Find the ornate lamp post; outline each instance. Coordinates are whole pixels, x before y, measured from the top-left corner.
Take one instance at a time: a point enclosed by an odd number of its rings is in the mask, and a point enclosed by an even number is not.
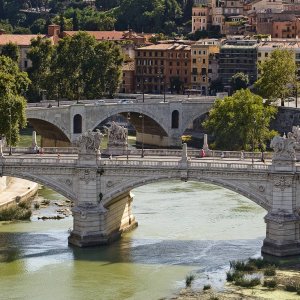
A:
[[[140,114],[139,117],[141,119],[142,125],[142,149],[141,158],[145,157],[144,156],[144,115],[142,114]]]
[[[11,141],[12,135],[12,123],[11,125],[12,121],[11,107],[11,103],[9,109],[9,154],[11,157],[12,153],[12,145]]]
[[[127,115],[127,142],[126,149],[127,147],[126,151],[126,155],[127,161],[128,163],[128,157],[129,159],[128,155],[129,157],[128,152],[128,145],[129,147],[128,142],[129,138],[128,137],[128,129],[130,117],[130,112],[128,112]]]

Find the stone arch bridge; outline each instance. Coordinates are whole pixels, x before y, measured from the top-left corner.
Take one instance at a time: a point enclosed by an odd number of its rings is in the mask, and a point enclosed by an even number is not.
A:
[[[94,128],[108,118],[120,113],[126,118],[130,115],[130,121],[136,129],[137,133],[137,141],[150,145],[154,145],[162,147],[181,147],[181,137],[186,129],[190,126],[195,119],[204,114],[208,113],[216,98],[205,98],[204,100],[198,101],[189,100],[189,101],[156,102],[146,103],[141,102],[137,103],[105,103],[101,105],[91,104],[78,104],[66,105],[58,107],[27,107],[27,117],[28,121],[42,137],[42,147],[53,146],[69,146],[81,133]]]
[[[133,188],[153,182],[172,179],[201,181],[215,184],[232,190],[250,199],[268,211],[265,218],[266,226],[266,236],[261,252],[277,256],[300,254],[300,167],[293,161],[284,162],[284,164],[274,162],[266,164],[248,161],[228,161],[219,159],[218,161],[208,158],[202,159],[188,158],[183,152],[182,157],[156,157],[142,158],[131,157],[118,157],[111,159],[101,159],[99,154],[81,154],[77,155],[56,157],[52,156],[35,156],[25,155],[0,157],[0,175],[17,177],[32,180],[47,186],[60,193],[74,202],[73,213],[74,223],[72,232],[69,238],[69,243],[79,246],[106,244],[118,238],[123,232],[138,226],[131,209],[133,199],[130,192]]]

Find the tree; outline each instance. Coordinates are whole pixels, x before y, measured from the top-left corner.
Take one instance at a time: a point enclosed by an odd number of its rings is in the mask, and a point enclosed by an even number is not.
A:
[[[13,60],[8,57],[4,56],[0,56],[0,136],[5,136],[7,141],[11,145],[15,145],[18,140],[19,134],[19,129],[26,126],[26,119],[25,115],[26,101],[23,95],[27,89],[30,82],[26,73],[20,71],[17,64]]]
[[[50,75],[50,68],[52,57],[53,51],[53,47],[49,39],[45,39],[40,36],[36,37],[38,38],[32,40],[30,49],[28,53],[27,52],[27,57],[31,60],[32,66],[28,70],[29,77],[33,83],[30,86],[28,97],[32,100],[36,101],[41,98],[40,95],[43,90],[48,90],[49,84],[48,80]]]
[[[251,150],[260,147],[264,148],[267,141],[271,139],[275,134],[275,131],[270,131],[269,126],[271,120],[275,117],[277,110],[275,106],[264,105],[261,97],[250,92],[250,90],[241,89],[231,96],[216,100],[207,120],[203,124],[206,129],[214,136],[215,140],[213,147],[225,150]]]
[[[281,99],[281,105],[284,106],[284,99],[291,95],[292,91],[290,87],[292,84],[293,86],[296,79],[296,73],[297,69],[294,57],[294,53],[288,50],[284,50],[276,49],[271,54],[270,58],[266,60],[259,65],[259,72],[260,76],[255,84],[258,94],[267,99],[269,103],[277,101],[277,99]]]
[[[249,78],[247,74],[240,72],[238,72],[232,76],[231,81],[232,92],[234,92],[241,89],[246,89],[248,87],[249,83]]]
[[[32,60],[32,66],[29,70],[30,77],[32,80],[31,92],[32,98],[37,97],[41,90],[47,90],[48,97],[55,98],[80,99],[85,96],[90,99],[102,97],[104,95],[112,96],[116,91],[119,85],[123,57],[120,47],[111,42],[97,42],[95,38],[84,32],[80,32],[71,37],[69,36],[60,40],[57,46],[51,45],[50,41],[40,38],[32,41],[32,47],[27,56]]]
[[[9,43],[3,46],[2,48],[1,55],[6,56],[10,58],[15,62],[18,63],[19,61],[20,56],[20,52],[19,48],[16,44],[9,42]]]

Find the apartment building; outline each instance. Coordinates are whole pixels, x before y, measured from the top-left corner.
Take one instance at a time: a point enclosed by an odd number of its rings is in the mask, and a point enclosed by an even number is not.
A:
[[[250,84],[254,83],[257,78],[257,51],[258,43],[256,40],[236,39],[229,39],[224,41],[220,48],[219,61],[219,77],[223,84],[226,88],[230,88],[230,82],[233,75],[239,72],[243,72],[249,76]]]
[[[273,39],[269,41],[264,41],[260,43],[259,44],[257,48],[257,60],[258,64],[262,63],[263,62],[270,57],[273,51],[277,49],[282,49],[289,50],[294,53],[294,55],[295,61],[298,67],[298,72],[300,76],[300,40],[296,39]]]
[[[136,49],[135,60],[136,88],[136,92],[154,93],[158,93],[158,94],[169,91],[173,92],[175,88],[177,91],[179,83],[181,86],[180,91],[182,92],[190,87],[191,52],[191,47],[190,45],[175,43],[163,43],[159,44],[142,47]]]
[[[209,25],[211,24],[211,21],[210,8],[206,6],[198,6],[192,8],[192,31],[193,33],[198,30],[207,30]]]
[[[241,0],[224,0],[223,5],[223,14],[225,17],[225,18],[229,16],[238,15],[243,15],[244,2]]]
[[[215,39],[207,39],[203,40],[200,40],[191,46],[191,85],[192,89],[199,90],[203,96],[209,94],[209,87],[212,81],[216,80],[218,77],[218,55],[220,51],[220,41]]]

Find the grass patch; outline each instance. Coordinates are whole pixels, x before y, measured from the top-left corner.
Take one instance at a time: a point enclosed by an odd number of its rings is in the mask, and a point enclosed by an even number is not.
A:
[[[243,273],[239,271],[233,271],[235,272],[230,271],[226,273],[226,280],[229,282],[233,282],[241,278],[242,276],[243,278]]]
[[[211,289],[211,285],[209,284],[205,285],[204,284],[203,290],[207,290]]]
[[[186,286],[186,287],[190,287],[195,278],[196,277],[192,274],[188,275],[187,275],[185,280]]]
[[[22,201],[18,203],[18,206],[23,209],[30,209],[30,204],[29,203],[25,201]]]
[[[0,211],[0,221],[4,221],[21,220],[29,220],[32,214],[32,211],[28,208],[21,207],[18,205],[14,205]]]
[[[270,279],[272,280],[264,280],[263,286],[269,288],[276,288],[278,284],[276,280],[274,279]]]
[[[299,290],[300,292],[300,288],[299,284],[298,284],[294,282],[289,282],[291,283],[286,284],[284,288],[286,291],[291,292],[297,292],[297,294]]]
[[[252,278],[245,278],[244,276],[240,278],[239,278],[235,281],[235,285],[247,288],[250,288],[255,286],[260,285],[261,281],[260,283],[260,278],[256,277]]]
[[[49,205],[50,204],[50,200],[49,199],[45,199],[40,203],[43,205]]]
[[[276,271],[275,266],[269,266],[271,267],[267,267],[264,271],[264,275],[267,276],[274,276],[276,275]]]

